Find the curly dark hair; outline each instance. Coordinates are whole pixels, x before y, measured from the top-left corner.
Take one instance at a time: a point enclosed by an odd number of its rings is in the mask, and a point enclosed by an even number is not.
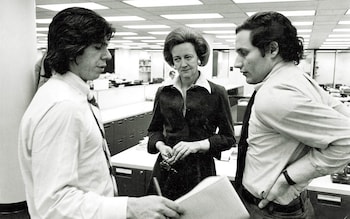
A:
[[[210,48],[208,43],[200,33],[191,28],[187,27],[179,27],[170,32],[166,37],[163,52],[164,58],[167,63],[171,66],[174,66],[173,57],[171,52],[174,47],[174,46],[187,42],[191,43],[194,47],[197,55],[200,61],[199,67],[200,66],[205,66],[208,62],[209,57],[210,53]]]
[[[72,7],[61,11],[55,15],[49,27],[48,38],[48,45],[47,56],[44,62],[46,67],[50,69],[50,70],[46,71],[47,76],[51,76],[51,69],[60,74],[65,74],[69,69],[69,61],[76,60],[77,56],[82,55],[85,49],[92,44],[97,43],[105,43],[105,41],[111,39],[115,30],[111,26],[105,19],[93,11],[88,9],[76,7]]]
[[[251,39],[252,45],[258,48],[264,57],[266,49],[270,43],[274,41],[278,43],[279,49],[279,53],[284,61],[294,61],[295,64],[299,64],[300,61],[303,57],[303,38],[297,36],[297,31],[288,18],[281,14],[277,12],[270,11],[268,12],[260,12],[256,13],[250,17],[241,25],[236,28],[236,34],[242,30],[251,30]]]

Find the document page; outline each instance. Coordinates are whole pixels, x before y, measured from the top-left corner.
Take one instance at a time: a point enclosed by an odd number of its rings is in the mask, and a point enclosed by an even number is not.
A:
[[[245,207],[228,178],[225,176],[212,176],[205,179],[201,182],[192,190],[175,201],[186,210],[181,219],[249,219],[250,217],[248,212]]]

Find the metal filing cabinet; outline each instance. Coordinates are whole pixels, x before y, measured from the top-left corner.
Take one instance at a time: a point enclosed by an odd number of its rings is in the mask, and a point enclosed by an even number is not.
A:
[[[112,156],[131,147],[135,145],[147,135],[147,129],[150,122],[152,116],[152,112],[148,112],[142,114],[133,116],[104,124],[106,135],[106,139]]]
[[[314,208],[316,217],[318,219],[343,219],[347,217],[347,215],[350,219],[350,196],[348,196],[337,194],[328,193],[312,191],[309,191],[310,198]]]

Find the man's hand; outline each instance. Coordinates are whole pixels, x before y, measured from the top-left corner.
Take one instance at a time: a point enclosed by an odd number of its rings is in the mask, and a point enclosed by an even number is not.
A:
[[[258,203],[259,208],[263,208],[267,206],[267,205],[270,201],[274,201],[274,202],[282,205],[286,205],[299,196],[302,190],[301,187],[299,192],[296,185],[292,186],[288,184],[286,180],[283,175],[284,174],[281,174],[276,181],[269,192],[268,193],[264,193],[262,194],[263,200],[261,200],[259,204]]]
[[[180,208],[178,204],[170,200],[160,196],[144,196],[146,197],[135,198],[129,197],[127,205],[127,219],[160,219],[173,218],[175,219],[181,217],[179,216],[185,212]]]

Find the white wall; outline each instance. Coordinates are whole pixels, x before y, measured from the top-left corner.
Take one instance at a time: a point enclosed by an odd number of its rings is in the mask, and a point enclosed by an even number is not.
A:
[[[251,85],[246,82],[246,80],[245,75],[244,77],[242,73],[240,73],[240,69],[234,67],[235,60],[237,56],[237,54],[235,50],[230,50],[229,53],[229,65],[230,71],[232,66],[233,70],[229,72],[229,79],[232,83],[237,84],[242,84],[244,87],[244,96],[251,96],[254,91],[254,85]]]
[[[151,78],[159,78],[159,77],[163,78],[164,74],[164,60],[163,56],[162,51],[149,51],[137,50],[119,49],[115,49],[115,72],[119,78],[123,79],[134,80],[141,80],[139,72],[139,60],[147,58],[151,59]]]
[[[115,72],[119,78],[123,78],[131,80],[138,80],[139,78],[139,55],[141,51],[137,50],[117,49],[115,49]]]
[[[314,78],[319,84],[333,84],[333,80],[335,64],[335,52],[333,51],[317,51],[315,59],[316,59],[315,63],[315,67]]]
[[[0,98],[2,102],[0,106],[0,164],[0,204],[15,203],[25,201],[24,187],[19,167],[17,143],[19,124],[22,116],[35,91],[35,86],[34,67],[37,57],[35,27],[35,4],[34,0],[2,0],[0,12],[0,52],[1,56],[0,63],[1,68],[0,81]]]
[[[350,86],[350,52],[346,51],[348,52],[338,52],[336,56],[336,60],[335,75],[335,84],[344,84]]]
[[[218,52],[217,69],[217,78],[228,78],[229,76],[229,54],[229,50],[225,51],[220,51]]]
[[[165,74],[164,69],[164,60],[162,51],[152,51],[151,53],[150,51],[151,61],[152,59],[151,66],[151,78],[164,78]]]

